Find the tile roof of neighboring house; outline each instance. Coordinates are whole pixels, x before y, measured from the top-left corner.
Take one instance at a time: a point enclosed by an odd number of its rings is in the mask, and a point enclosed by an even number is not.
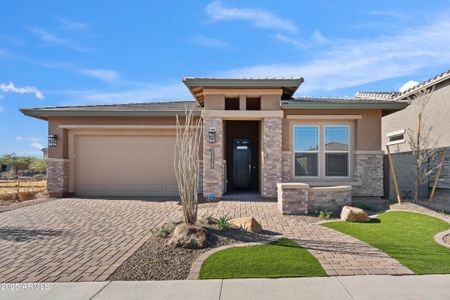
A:
[[[415,86],[398,94],[397,99],[405,99],[420,90],[424,88],[427,88],[435,85],[443,81],[450,79],[450,69],[442,73],[427,80],[422,82]]]
[[[354,95],[355,99],[365,99],[384,100],[391,100],[395,99],[399,92],[386,92],[366,91],[360,91],[362,92],[358,92]]]

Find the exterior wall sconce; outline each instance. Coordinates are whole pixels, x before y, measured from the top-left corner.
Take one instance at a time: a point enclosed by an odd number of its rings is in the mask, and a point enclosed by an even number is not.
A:
[[[53,134],[49,134],[51,135],[48,135],[48,146],[51,147],[56,147],[57,145],[57,135]]]
[[[208,134],[208,139],[209,143],[216,143],[216,129],[214,128],[210,128]]]

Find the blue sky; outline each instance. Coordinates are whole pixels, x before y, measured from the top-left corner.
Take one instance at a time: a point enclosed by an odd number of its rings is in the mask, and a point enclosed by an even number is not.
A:
[[[433,1],[433,6],[425,1],[159,1],[15,1],[3,1],[0,17],[0,154],[12,152],[40,156],[39,148],[46,145],[47,122],[25,117],[17,110],[22,107],[116,103],[192,99],[180,80],[184,76],[283,77],[302,76],[306,80],[296,95],[331,96],[351,96],[359,90],[397,91],[408,81],[422,81],[450,68],[450,4],[446,1]]]

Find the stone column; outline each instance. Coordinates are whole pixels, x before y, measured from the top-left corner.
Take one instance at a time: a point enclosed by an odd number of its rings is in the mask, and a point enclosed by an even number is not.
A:
[[[277,198],[277,183],[282,182],[282,117],[270,117],[268,118],[264,118],[262,128],[263,132],[262,135],[263,139],[262,144],[263,157],[262,166],[262,196],[268,198]]]
[[[47,189],[49,196],[52,197],[58,198],[66,196],[68,194],[69,186],[69,159],[49,158],[47,160],[47,183],[48,181]]]
[[[204,117],[203,120],[204,127],[203,134],[203,194],[205,198],[209,194],[214,193],[218,197],[222,197],[223,192],[224,176],[223,151],[223,122],[222,118],[216,117]],[[208,136],[210,129],[216,129],[216,143],[210,143],[208,137]]]
[[[282,182],[290,182],[292,179],[292,159],[293,153],[290,151],[283,151],[282,154]]]
[[[383,152],[379,151],[355,151],[353,163],[354,163],[353,169],[354,171],[353,175],[354,179],[358,184],[352,187],[352,196],[383,197]]]

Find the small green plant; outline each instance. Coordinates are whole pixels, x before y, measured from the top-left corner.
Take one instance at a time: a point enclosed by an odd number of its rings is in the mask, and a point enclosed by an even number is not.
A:
[[[331,219],[331,218],[333,214],[331,211],[325,210],[320,210],[318,214],[318,217],[322,219]]]
[[[217,225],[219,229],[225,231],[229,229],[230,227],[230,222],[231,218],[227,215],[226,215],[217,219]]]
[[[161,227],[157,227],[153,229],[152,228],[152,233],[156,236],[160,238],[165,238],[169,235],[170,231],[169,233],[162,225]]]

